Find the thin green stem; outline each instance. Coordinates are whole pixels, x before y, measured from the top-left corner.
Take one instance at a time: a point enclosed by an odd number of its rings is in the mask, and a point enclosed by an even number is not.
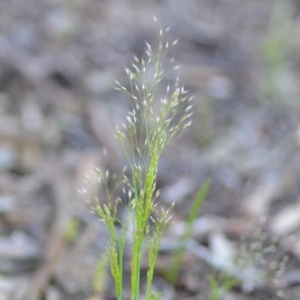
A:
[[[142,248],[143,238],[138,230],[137,230],[134,241],[133,249],[132,268],[132,273],[131,294],[131,300],[137,300],[139,299],[140,291],[140,270],[141,262]]]

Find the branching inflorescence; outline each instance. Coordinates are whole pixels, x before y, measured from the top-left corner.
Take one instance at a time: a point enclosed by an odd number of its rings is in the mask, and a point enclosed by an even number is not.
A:
[[[110,238],[108,250],[112,275],[114,280],[118,300],[122,300],[123,282],[123,258],[128,232],[132,242],[131,260],[131,300],[140,300],[140,275],[141,259],[144,252],[148,254],[148,266],[145,299],[157,299],[152,290],[152,283],[160,242],[165,229],[170,220],[172,207],[165,209],[157,203],[157,199],[159,195],[156,185],[157,172],[159,159],[165,149],[170,142],[191,125],[192,107],[191,103],[192,99],[184,88],[180,86],[178,78],[171,86],[167,85],[164,91],[160,92],[161,84],[167,73],[178,68],[172,66],[173,60],[167,60],[168,52],[178,41],[170,43],[164,39],[168,29],[160,31],[160,37],[157,51],[153,51],[151,45],[146,43],[146,53],[144,58],[134,58],[130,68],[124,68],[128,78],[128,86],[123,85],[116,80],[117,90],[126,93],[133,101],[133,108],[122,125],[116,127],[116,136],[121,145],[128,162],[128,171],[124,172],[121,182],[123,186],[124,197],[129,200],[125,208],[130,212],[126,220],[120,220],[117,211],[117,206],[122,202],[119,198],[115,201],[108,195],[110,201],[106,205],[99,199],[96,187],[90,203],[93,210],[105,224],[110,233]],[[96,183],[100,184],[108,179],[109,175],[95,169],[92,177],[97,177]],[[116,222],[122,224],[122,228],[119,232],[115,226]]]

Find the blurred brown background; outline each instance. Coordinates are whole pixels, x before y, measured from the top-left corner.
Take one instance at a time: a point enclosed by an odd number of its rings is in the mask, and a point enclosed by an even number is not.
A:
[[[165,239],[178,240],[193,199],[206,178],[211,178],[212,186],[191,234],[192,242],[204,247],[212,259],[217,256],[228,260],[242,243],[243,237],[252,240],[254,231],[261,227],[268,239],[277,238],[277,249],[270,260],[278,260],[287,253],[291,259],[278,283],[266,282],[245,288],[251,280],[242,278],[239,287],[224,294],[223,300],[278,299],[277,293],[283,292],[283,300],[300,299],[300,216],[299,183],[300,159],[299,151],[300,137],[299,117],[300,35],[299,1],[251,0],[148,0],[67,0],[1,0],[0,5],[0,300],[15,300],[115,299],[109,273],[99,271],[95,280],[96,266],[100,256],[105,271],[104,255],[107,233],[99,221],[90,212],[76,191],[92,166],[106,167],[118,173],[126,163],[114,135],[114,126],[121,123],[131,104],[126,96],[114,90],[114,78],[126,84],[125,68],[135,55],[143,56],[145,40],[156,46],[159,27],[171,27],[168,38],[180,40],[171,54],[181,67],[179,73],[182,83],[195,95],[193,125],[168,148],[161,161],[158,177],[162,206],[175,200],[174,223]],[[204,259],[196,248],[186,250],[178,281],[174,284],[167,281],[163,274],[169,267],[172,249],[165,249],[165,254],[160,256],[154,286],[163,293],[163,299],[206,299],[209,292],[207,276],[214,273],[211,261]],[[164,82],[173,82],[175,77],[171,74]],[[106,158],[102,155],[104,147],[108,154]],[[153,22],[153,15],[157,16],[158,24]]]

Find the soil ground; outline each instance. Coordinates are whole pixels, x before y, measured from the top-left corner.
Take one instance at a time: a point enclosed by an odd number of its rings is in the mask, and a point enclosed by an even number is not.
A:
[[[210,289],[208,278],[228,269],[225,262],[231,261],[242,245],[263,245],[260,254],[270,245],[276,245],[274,252],[264,254],[266,261],[247,256],[248,265],[238,269],[239,284],[222,295],[222,300],[300,299],[300,154],[300,104],[299,100],[300,44],[299,1],[251,0],[246,1],[234,0],[114,0],[64,1],[50,0],[0,1],[0,300],[65,300],[69,299],[104,300],[116,299],[109,270],[95,273],[100,261],[104,262],[107,233],[101,222],[92,214],[77,192],[92,166],[106,168],[115,173],[120,173],[126,162],[114,134],[115,125],[122,123],[131,105],[126,96],[114,90],[114,78],[127,85],[124,69],[134,56],[143,57],[146,40],[155,47],[160,26],[171,27],[167,39],[180,39],[171,54],[180,68],[178,72],[184,86],[195,96],[193,124],[183,135],[169,146],[161,159],[158,174],[161,205],[166,206],[175,201],[173,221],[162,242],[153,287],[162,292],[162,300],[208,299]],[[180,267],[178,280],[172,284],[165,276],[176,250],[169,245],[178,242],[197,192],[208,178],[212,183],[208,195],[196,220]],[[253,281],[246,271],[250,268],[265,275],[287,255],[289,260],[275,283],[273,274],[264,280]],[[162,86],[174,83],[175,76],[165,77]],[[129,282],[125,282],[124,297],[129,297]],[[125,265],[126,279],[130,276],[130,263]],[[158,18],[159,26],[153,22],[153,14]],[[146,272],[146,260],[142,272]]]

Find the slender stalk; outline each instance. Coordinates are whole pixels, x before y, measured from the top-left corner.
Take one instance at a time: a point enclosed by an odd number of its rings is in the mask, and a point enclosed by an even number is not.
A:
[[[139,299],[140,291],[140,266],[141,262],[142,246],[142,242],[141,244],[139,233],[137,237],[136,243],[134,246],[134,251],[133,255],[134,255],[133,259],[135,268],[135,270],[133,270],[134,274],[132,285],[132,300],[137,300]]]

